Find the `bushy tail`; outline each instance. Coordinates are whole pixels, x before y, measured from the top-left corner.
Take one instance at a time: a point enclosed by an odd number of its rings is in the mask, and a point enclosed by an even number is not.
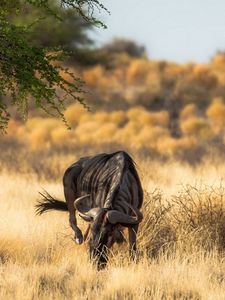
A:
[[[39,193],[43,198],[40,200],[38,202],[35,206],[35,210],[37,215],[40,215],[49,210],[55,210],[64,211],[68,211],[68,208],[66,203],[64,202],[53,198],[49,193],[45,191],[44,193],[39,192]]]

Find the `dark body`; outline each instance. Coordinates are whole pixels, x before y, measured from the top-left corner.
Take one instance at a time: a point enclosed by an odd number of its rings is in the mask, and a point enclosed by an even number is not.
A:
[[[131,255],[136,249],[136,234],[138,229],[138,225],[142,219],[142,215],[140,211],[143,200],[143,193],[140,180],[133,161],[129,155],[123,151],[119,151],[111,154],[101,154],[91,157],[82,158],[67,169],[63,177],[64,192],[68,211],[70,224],[75,233],[76,242],[79,244],[83,242],[83,236],[81,230],[78,228],[76,220],[76,210],[78,210],[80,216],[90,223],[84,238],[89,242],[91,255],[99,258],[100,263],[107,260],[105,253],[107,248],[111,247],[118,237],[120,233],[121,226],[129,228],[129,237],[130,249]],[[48,209],[57,209],[62,210],[62,202],[52,198],[50,199],[45,196],[44,202],[38,204],[37,207],[40,214]],[[52,207],[50,203],[52,200]]]

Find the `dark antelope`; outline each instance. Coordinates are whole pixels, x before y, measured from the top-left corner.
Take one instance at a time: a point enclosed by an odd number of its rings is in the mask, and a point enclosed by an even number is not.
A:
[[[42,194],[43,198],[36,206],[38,215],[48,210],[53,209],[65,211],[69,211],[69,218],[70,224],[75,234],[75,240],[80,245],[84,239],[88,241],[91,256],[97,259],[99,266],[107,263],[107,250],[112,246],[114,242],[119,242],[123,240],[122,229],[128,226],[129,240],[129,246],[130,254],[134,256],[136,249],[136,236],[139,224],[143,217],[140,211],[143,200],[143,192],[140,180],[133,160],[126,152],[121,151],[110,154],[100,154],[96,156],[82,158],[68,168],[65,172],[63,179],[64,191],[66,202],[60,201],[53,198],[48,194]],[[76,222],[76,209],[80,216],[86,221],[90,223],[84,237]]]

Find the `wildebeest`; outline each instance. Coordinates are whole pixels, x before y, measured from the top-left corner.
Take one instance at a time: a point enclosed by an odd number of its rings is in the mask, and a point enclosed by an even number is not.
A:
[[[136,236],[139,224],[143,217],[140,211],[143,200],[143,192],[140,180],[133,160],[125,151],[119,151],[114,153],[108,154],[103,153],[92,157],[84,157],[70,166],[65,172],[63,178],[64,192],[66,203],[52,198],[48,193],[41,195],[45,197],[36,205],[37,213],[41,214],[46,211],[52,209],[65,211],[69,211],[69,222],[75,234],[75,239],[78,244],[82,244],[83,240],[87,240],[89,244],[90,255],[97,259],[99,265],[107,263],[107,250],[112,246],[114,242],[119,242],[122,238],[121,228],[128,227],[130,255],[133,255],[136,250]],[[76,222],[76,209],[80,216],[86,221],[90,223],[84,237]]]

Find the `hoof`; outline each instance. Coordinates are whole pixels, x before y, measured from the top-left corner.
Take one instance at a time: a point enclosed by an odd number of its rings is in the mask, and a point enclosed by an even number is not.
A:
[[[83,243],[83,237],[77,238],[79,237],[75,237],[74,239],[77,245],[78,243],[79,245]]]

